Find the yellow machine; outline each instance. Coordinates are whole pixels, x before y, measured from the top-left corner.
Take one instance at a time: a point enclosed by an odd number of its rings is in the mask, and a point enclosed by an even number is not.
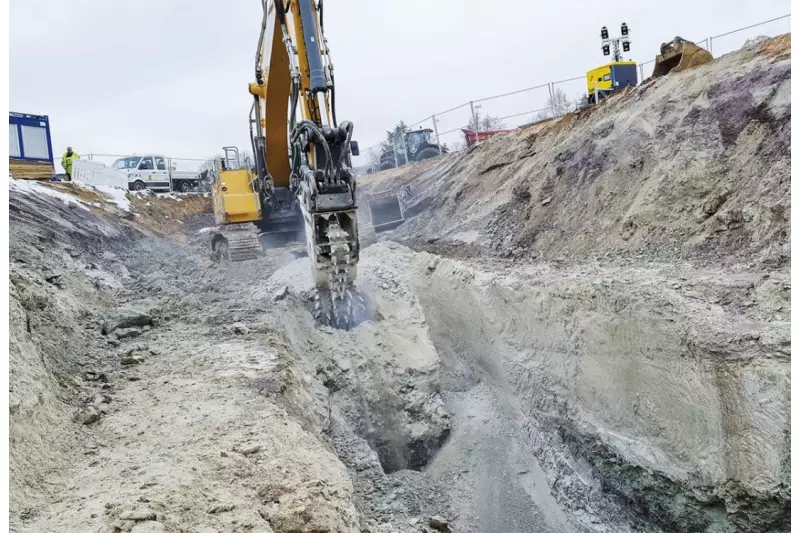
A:
[[[352,139],[353,125],[349,122],[338,123],[336,118],[333,68],[324,32],[322,1],[308,0],[277,1],[262,0],[263,15],[255,62],[255,81],[248,86],[254,100],[250,115],[250,131],[256,168],[242,168],[234,151],[229,148],[217,174],[213,191],[215,216],[224,229],[212,236],[212,251],[231,260],[245,260],[261,253],[258,236],[287,235],[291,237],[304,232],[316,291],[316,317],[324,323],[347,328],[352,324],[360,300],[353,284],[360,250],[356,214],[356,182],[350,155],[358,155],[358,146]]]
[[[713,57],[711,53],[692,42],[676,36],[673,41],[661,44],[660,54],[656,56],[652,77],[661,77],[672,71],[677,72],[713,61]]]
[[[249,169],[241,167],[238,150],[234,147],[223,147],[225,155],[220,161],[216,162],[215,175],[212,192],[213,207],[216,225],[226,227],[226,231],[214,233],[211,243],[213,253],[216,258],[237,261],[254,259],[261,255],[261,246],[257,227],[249,223],[258,223],[262,221],[262,211],[256,176]]]
[[[628,86],[635,86],[638,82],[637,64],[633,61],[616,61],[596,68],[588,71],[586,76],[587,86],[588,102],[592,104],[596,103],[600,100],[609,96],[615,91],[621,90]]]

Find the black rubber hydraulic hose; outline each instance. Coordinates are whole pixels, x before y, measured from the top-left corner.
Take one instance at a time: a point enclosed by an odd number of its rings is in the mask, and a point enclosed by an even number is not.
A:
[[[333,127],[338,127],[338,123],[336,118],[335,95],[335,81],[331,66],[330,72],[331,80],[331,110],[333,123]],[[324,23],[323,0],[319,0],[318,5],[320,24],[320,29],[321,37],[324,44]],[[329,65],[330,68],[330,57],[328,57]],[[326,45],[326,55],[327,53],[327,43]]]
[[[353,122],[345,121],[342,124],[342,128],[346,129],[346,136],[345,143],[342,147],[336,169],[341,169],[343,164],[344,159],[347,154],[350,150],[350,144],[354,127],[352,123]]]
[[[332,160],[332,156],[328,144],[321,131],[313,121],[303,120],[297,126],[292,137],[292,142],[296,141],[300,134],[304,131],[308,132],[310,137],[323,146],[326,157],[325,175],[328,180],[333,171]]]
[[[261,69],[261,65],[263,54],[263,43],[267,25],[268,11],[268,4],[267,0],[262,0],[262,12],[263,10],[261,30],[259,38],[255,62],[255,70],[256,82],[260,84],[263,83],[263,73]]]

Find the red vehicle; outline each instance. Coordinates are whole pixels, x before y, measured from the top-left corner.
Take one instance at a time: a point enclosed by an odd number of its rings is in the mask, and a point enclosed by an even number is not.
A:
[[[466,140],[467,146],[470,146],[478,142],[484,141],[490,137],[499,134],[508,132],[515,131],[511,129],[497,130],[480,131],[476,133],[475,131],[467,129],[460,130],[464,133]]]

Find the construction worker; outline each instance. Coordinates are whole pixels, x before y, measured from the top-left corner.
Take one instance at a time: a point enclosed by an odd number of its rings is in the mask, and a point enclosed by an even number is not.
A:
[[[71,181],[72,168],[74,159],[80,159],[78,154],[73,151],[71,146],[67,146],[67,150],[62,157],[61,164],[65,171],[67,176],[67,181]]]

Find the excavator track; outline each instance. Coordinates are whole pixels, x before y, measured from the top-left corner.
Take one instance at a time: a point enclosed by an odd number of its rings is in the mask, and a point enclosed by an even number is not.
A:
[[[364,308],[363,296],[349,279],[349,271],[354,262],[352,258],[350,245],[348,241],[348,235],[337,223],[331,223],[327,229],[327,236],[330,248],[330,259],[317,266],[327,274],[327,286],[316,286],[314,316],[321,324],[341,329],[349,329],[355,325],[359,316],[363,316]]]
[[[259,231],[255,228],[248,228],[246,229],[226,229],[214,235],[212,242],[212,253],[216,259],[224,261],[237,262],[245,261],[255,259],[262,255],[262,249],[259,237]]]

